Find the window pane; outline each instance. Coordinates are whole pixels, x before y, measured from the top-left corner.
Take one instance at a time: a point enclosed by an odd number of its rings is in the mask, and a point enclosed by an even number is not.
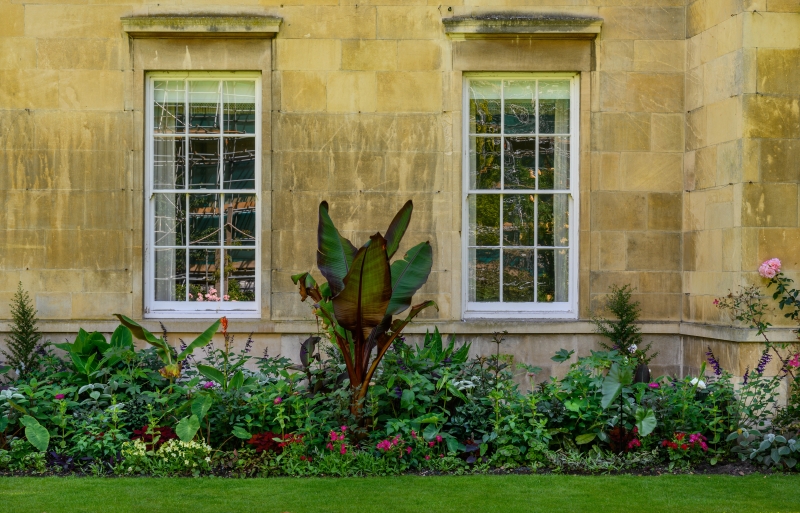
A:
[[[154,111],[153,126],[155,133],[183,133],[185,130],[185,81],[154,81],[153,100]]]
[[[215,189],[219,187],[218,177],[219,157],[219,148],[220,142],[218,138],[189,138],[189,188],[194,189]]]
[[[469,82],[469,127],[470,133],[488,134],[501,133],[501,83],[499,80],[495,81],[483,81],[477,80]]]
[[[154,168],[153,183],[154,188],[159,189],[183,189],[185,186],[185,142],[183,138],[176,138],[168,137],[166,138],[154,138],[153,143],[153,164]]]
[[[568,231],[569,227],[569,199],[567,194],[559,194],[557,195],[538,195],[538,244],[541,246],[561,246],[566,247],[569,243]]]
[[[570,111],[570,85],[569,81],[562,80],[558,81],[539,81],[539,129],[540,133],[555,134],[568,134],[570,131],[569,127]]]
[[[154,224],[155,246],[180,246],[185,245],[186,233],[185,206],[186,194],[155,194],[154,199],[155,206],[154,219]]]
[[[539,144],[539,189],[545,190],[550,189],[558,189],[563,190],[569,188],[570,162],[570,146],[569,137],[541,137]]]
[[[554,138],[550,137],[541,137],[539,141],[538,152],[539,164],[538,162],[539,185],[539,189],[546,190],[552,190],[554,186]]]
[[[155,260],[155,301],[186,301],[186,249],[156,249],[154,254]]]
[[[535,302],[535,275],[536,271],[535,258],[535,250],[531,249],[524,250],[504,250],[503,261],[503,302]]]
[[[256,150],[255,138],[240,138],[225,138],[224,145],[224,187],[227,189],[255,189],[255,148]]]
[[[214,133],[219,133],[220,129],[220,95],[219,91],[221,82],[217,81],[189,81],[189,133],[195,134]]]
[[[555,250],[538,250],[538,284],[537,299],[541,302],[555,302]]]
[[[504,118],[506,134],[522,134],[520,133],[533,134],[536,130],[535,124],[536,116],[535,107],[536,97],[536,81],[506,81],[503,90],[505,114]]]
[[[469,152],[470,172],[470,189],[499,189],[501,186],[501,138],[470,137],[470,148]]]
[[[500,300],[499,287],[499,270],[500,264],[499,259],[500,249],[477,249],[471,248],[469,252],[469,301],[476,302],[496,302]]]
[[[500,195],[493,194],[489,195],[482,194],[480,195],[469,195],[468,201],[470,220],[468,240],[470,246],[499,246],[500,204]]]
[[[226,292],[223,301],[255,301],[255,289],[256,253],[254,249],[249,250],[226,250]]]
[[[254,81],[225,81],[223,85],[224,119],[226,134],[255,134],[256,112],[256,98],[255,100],[256,85]]]
[[[536,189],[536,137],[515,137],[513,138],[505,138],[505,157],[504,168],[505,178],[504,187],[507,189]]]
[[[219,295],[219,250],[189,249],[189,301],[209,301],[206,295],[210,295],[221,298]]]
[[[224,244],[227,246],[255,246],[256,220],[256,195],[229,194],[225,196],[224,215],[224,238],[225,236]]]
[[[531,195],[507,195],[503,197],[503,244],[514,246],[535,246],[535,196]]]
[[[189,231],[190,245],[220,245],[219,195],[209,194],[189,194]]]

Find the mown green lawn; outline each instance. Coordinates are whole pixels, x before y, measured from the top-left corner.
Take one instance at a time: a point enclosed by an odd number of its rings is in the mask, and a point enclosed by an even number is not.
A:
[[[238,480],[234,479],[80,478],[0,478],[0,511],[17,513],[142,512],[242,513],[251,512],[331,513],[336,512],[380,513],[387,512],[481,513],[544,512],[618,512],[625,513],[800,512],[800,477],[751,475],[742,477],[688,475],[649,477],[625,476],[579,476],[534,475],[530,476],[465,476],[327,479],[299,479],[283,478]]]

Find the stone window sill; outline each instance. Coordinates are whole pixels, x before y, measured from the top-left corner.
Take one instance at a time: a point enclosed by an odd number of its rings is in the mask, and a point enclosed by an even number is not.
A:
[[[600,32],[603,22],[602,18],[561,14],[519,14],[497,13],[474,16],[459,16],[443,19],[446,33],[451,40],[524,38],[529,39],[595,39]]]
[[[278,31],[282,20],[280,17],[251,15],[239,16],[209,15],[150,15],[148,16],[133,16],[121,18],[124,31],[134,38],[149,37],[202,37],[225,38],[237,37],[242,38],[274,38]]]

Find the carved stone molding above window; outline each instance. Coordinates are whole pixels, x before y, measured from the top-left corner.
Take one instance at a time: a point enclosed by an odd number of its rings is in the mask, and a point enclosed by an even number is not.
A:
[[[121,18],[123,29],[131,37],[137,38],[158,37],[187,37],[240,38],[274,38],[277,33],[282,22],[281,18],[273,16],[245,15],[232,16],[228,15],[201,14],[193,15],[174,15],[161,14],[144,16],[131,16]]]
[[[482,39],[595,39],[600,32],[603,22],[602,18],[567,14],[550,13],[532,14],[498,13],[490,13],[473,16],[458,16],[442,19],[446,34],[453,40]]]

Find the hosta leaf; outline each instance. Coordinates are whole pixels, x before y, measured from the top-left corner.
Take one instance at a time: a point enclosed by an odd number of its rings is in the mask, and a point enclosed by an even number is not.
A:
[[[192,402],[191,410],[194,415],[200,420],[204,418],[207,414],[209,410],[213,403],[213,399],[207,395],[197,396]]]
[[[176,426],[175,432],[181,441],[188,442],[192,440],[200,427],[200,423],[197,415],[193,414],[180,420]]]
[[[433,258],[431,244],[426,241],[415,246],[406,253],[403,259],[395,261],[391,266],[392,293],[386,315],[396,315],[406,310],[411,305],[412,297],[427,280],[432,268]]]
[[[329,216],[327,202],[323,201],[319,207],[319,222],[317,236],[318,240],[317,265],[320,271],[327,280],[333,297],[338,294],[344,289],[344,280],[347,275],[358,250],[349,240],[341,236]]]
[[[583,445],[591,442],[596,438],[596,434],[594,433],[585,433],[587,434],[582,434],[576,437],[574,442],[578,445]]]
[[[635,415],[636,423],[640,436],[644,437],[653,432],[657,425],[656,417],[654,411],[650,408],[639,407],[636,411]]]
[[[248,440],[253,437],[252,436],[249,432],[240,426],[235,426],[233,429],[233,435],[241,439]]]
[[[28,415],[24,415],[19,421],[25,426],[25,435],[27,440],[40,452],[46,452],[50,439],[50,435],[47,429],[43,426],[34,418]]]

